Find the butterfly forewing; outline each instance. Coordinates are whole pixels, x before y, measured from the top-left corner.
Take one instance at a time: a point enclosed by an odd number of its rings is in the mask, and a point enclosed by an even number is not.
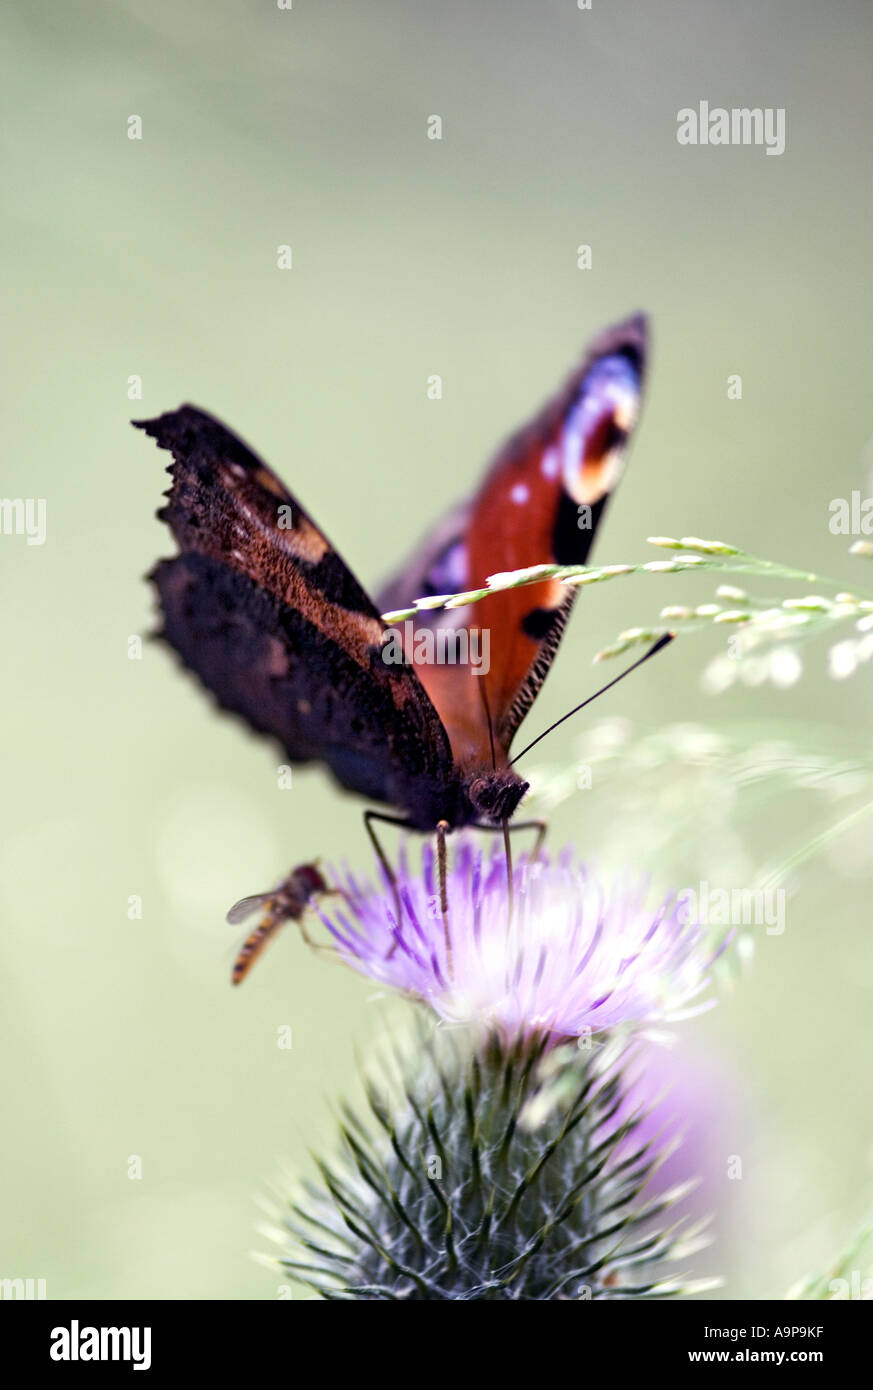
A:
[[[152,575],[165,617],[161,634],[226,709],[239,715],[256,731],[276,737],[292,763],[316,759],[326,762],[342,785],[374,799],[402,806],[419,787],[424,803],[452,780],[452,758],[448,738],[413,668],[381,660],[384,626],[375,607],[334,548],[279,479],[241,441],[216,420],[191,406],[140,424],[172,456],[170,501],[160,514],[177,538],[181,554],[159,563]],[[433,824],[433,807],[422,804],[422,818]]]

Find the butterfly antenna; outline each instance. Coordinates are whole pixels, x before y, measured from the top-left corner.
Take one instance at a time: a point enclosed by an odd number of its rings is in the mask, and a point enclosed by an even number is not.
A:
[[[480,679],[479,686],[480,694],[487,725],[488,731],[492,764],[492,770],[496,771],[496,756],[493,729],[493,725],[488,704],[484,681]]]
[[[503,818],[502,825],[505,852],[509,911],[509,919],[512,920],[514,908],[514,890],[512,857],[509,825],[508,818]],[[493,725],[488,704],[484,682],[480,682],[480,694],[487,724],[489,737],[492,764],[492,768],[496,773],[496,755],[493,731]]]
[[[599,690],[587,698],[556,721],[529,744],[518,754],[510,760],[510,767],[514,764],[553,731],[571,717],[608,691],[672,642],[676,634],[671,631],[661,636],[645,654]]]

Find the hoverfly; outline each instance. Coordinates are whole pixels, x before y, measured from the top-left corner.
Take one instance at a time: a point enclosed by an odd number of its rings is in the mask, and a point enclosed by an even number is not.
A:
[[[298,866],[274,889],[268,892],[244,897],[228,911],[226,921],[236,926],[257,911],[263,910],[261,921],[250,933],[240,948],[232,970],[232,985],[239,985],[269,941],[288,920],[300,921],[314,896],[331,891],[316,865],[311,863]]]

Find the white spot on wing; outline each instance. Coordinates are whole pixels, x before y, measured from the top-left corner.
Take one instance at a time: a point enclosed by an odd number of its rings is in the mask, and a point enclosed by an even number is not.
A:
[[[436,559],[427,578],[427,584],[432,593],[449,593],[463,591],[467,585],[467,557],[466,546],[460,541],[454,541]]]
[[[544,477],[550,480],[554,479],[558,474],[560,470],[560,463],[557,452],[554,446],[550,446],[544,453],[541,463],[541,471]]]

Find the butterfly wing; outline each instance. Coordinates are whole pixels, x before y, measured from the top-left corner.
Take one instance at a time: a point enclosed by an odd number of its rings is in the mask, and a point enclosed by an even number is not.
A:
[[[608,501],[621,475],[624,451],[639,411],[646,360],[646,321],[638,315],[605,331],[593,342],[580,366],[543,410],[500,449],[476,495],[467,506],[456,511],[378,597],[384,611],[405,606],[417,597],[478,587],[493,573],[542,564],[585,564]],[[474,608],[418,613],[414,625],[436,631],[450,627],[479,633],[479,654],[489,651],[478,676],[473,665],[415,665],[449,735],[457,762],[464,768],[492,761],[505,764],[512,739],[546,677],[578,591],[551,581],[497,593]]]
[[[412,667],[384,662],[381,650],[384,628],[375,607],[333,547],[274,473],[219,421],[189,405],[155,419],[136,423],[173,455],[168,505],[159,514],[178,540],[179,556],[159,562],[151,577],[160,597],[164,621],[161,634],[225,709],[242,717],[253,730],[277,738],[291,762],[324,761],[344,787],[407,810],[414,799],[431,826],[440,815],[426,804],[451,779],[452,759],[447,734]]]

